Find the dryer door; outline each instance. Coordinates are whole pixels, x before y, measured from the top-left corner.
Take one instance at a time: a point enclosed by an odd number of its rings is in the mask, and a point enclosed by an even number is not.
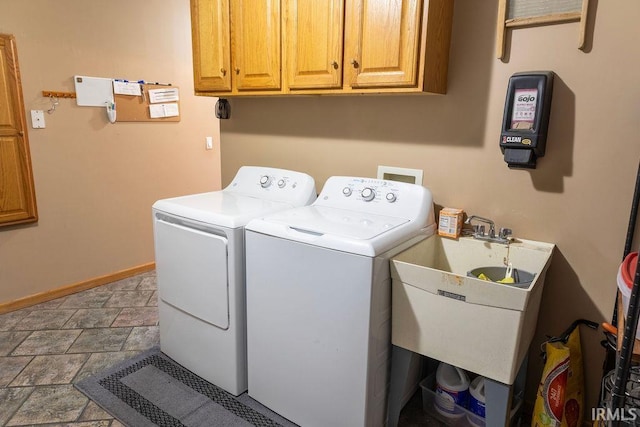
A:
[[[204,229],[196,229],[182,224],[170,222],[156,218],[155,227],[156,268],[158,280],[158,290],[160,299],[184,312],[225,330],[229,328],[229,317],[227,239]]]

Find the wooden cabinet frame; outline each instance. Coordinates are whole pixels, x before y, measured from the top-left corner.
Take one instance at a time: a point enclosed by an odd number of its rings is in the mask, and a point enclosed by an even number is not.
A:
[[[15,38],[11,35],[0,34],[0,226],[12,225],[37,221],[37,210],[29,147],[21,82],[19,70]]]

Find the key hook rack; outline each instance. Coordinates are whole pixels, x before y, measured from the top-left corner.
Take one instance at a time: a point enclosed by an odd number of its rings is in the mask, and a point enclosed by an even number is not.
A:
[[[51,105],[47,112],[48,114],[52,114],[55,112],[56,108],[59,104],[59,98],[76,98],[76,93],[74,92],[47,91],[42,91],[42,97],[48,97],[50,101]]]

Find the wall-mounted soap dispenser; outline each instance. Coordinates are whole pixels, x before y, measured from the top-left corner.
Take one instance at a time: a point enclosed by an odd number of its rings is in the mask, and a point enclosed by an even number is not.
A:
[[[509,168],[536,168],[536,159],[545,155],[547,131],[549,120],[553,86],[554,73],[550,71],[516,73],[510,77],[508,86],[504,110],[501,134],[500,147]]]

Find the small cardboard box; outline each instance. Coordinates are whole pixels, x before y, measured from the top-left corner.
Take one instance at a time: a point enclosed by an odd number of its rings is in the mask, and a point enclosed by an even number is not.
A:
[[[443,208],[440,212],[439,217],[438,234],[441,236],[457,238],[459,237],[461,232],[464,212],[460,209],[450,208]]]

